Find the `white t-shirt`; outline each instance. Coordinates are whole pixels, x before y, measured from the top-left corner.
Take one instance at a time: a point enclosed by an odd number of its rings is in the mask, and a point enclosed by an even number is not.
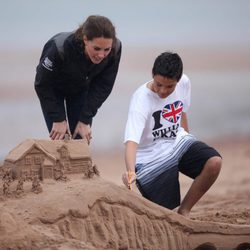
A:
[[[180,125],[181,117],[182,112],[187,112],[190,105],[190,101],[191,85],[189,79],[186,75],[183,75],[177,84],[174,92],[166,98],[161,98],[155,93],[147,87],[148,82],[139,87],[135,92],[132,97],[130,104],[127,123],[126,125],[124,142],[131,141],[138,143],[138,148],[136,158],[136,163],[148,163],[168,155],[179,141],[188,134]]]

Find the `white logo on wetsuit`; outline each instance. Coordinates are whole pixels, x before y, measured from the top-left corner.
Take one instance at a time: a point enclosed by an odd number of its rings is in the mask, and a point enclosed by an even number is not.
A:
[[[53,71],[52,66],[53,68],[53,64],[51,60],[47,57],[46,57],[43,62],[42,65],[47,69],[51,71]]]

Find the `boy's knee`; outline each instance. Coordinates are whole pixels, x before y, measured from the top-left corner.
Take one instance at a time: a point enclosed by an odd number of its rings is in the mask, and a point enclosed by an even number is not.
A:
[[[210,158],[206,163],[204,168],[208,171],[209,171],[210,176],[211,175],[218,175],[221,169],[222,164],[222,160],[221,157],[217,156],[213,156],[215,157]]]

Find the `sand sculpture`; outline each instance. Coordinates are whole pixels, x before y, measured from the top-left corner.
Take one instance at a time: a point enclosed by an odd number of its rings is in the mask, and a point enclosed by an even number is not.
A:
[[[2,168],[2,175],[10,174],[10,178],[17,179],[21,177],[27,180],[32,180],[36,175],[41,180],[47,178],[62,179],[65,174],[82,173],[88,175],[89,171],[93,172],[92,162],[88,146],[86,140],[69,140],[69,139],[58,141],[28,139],[21,143],[8,154],[4,161]]]
[[[2,182],[7,183],[17,182],[17,189],[26,195],[16,198],[6,198],[0,201],[0,249],[4,250],[11,249],[69,249],[73,250],[84,249],[132,249],[155,250],[162,249],[181,250],[202,249],[247,250],[250,246],[250,225],[235,225],[223,223],[206,222],[190,220],[145,199],[135,192],[102,179],[96,166],[92,162],[87,144],[81,142],[47,141],[28,140],[18,146],[13,152],[19,152],[15,159],[11,158],[12,152],[6,158],[2,168],[7,169],[2,176]],[[66,181],[54,178],[55,169],[62,165],[65,167],[63,175],[71,177]],[[36,177],[32,182],[32,186],[29,185],[29,181],[23,181],[22,177],[29,177],[36,170]],[[30,192],[31,187],[35,189],[42,183],[42,192]],[[26,164],[26,157],[31,157],[29,169]],[[11,193],[8,184],[2,192]],[[36,156],[41,156],[40,164],[35,163]],[[64,162],[60,156],[62,152],[66,157]],[[69,147],[70,143],[78,146]],[[45,170],[50,165],[50,171]],[[85,150],[79,149],[80,145]]]
[[[45,179],[52,179],[64,181],[67,181],[70,174],[82,174],[87,178],[93,178],[94,175],[100,175],[96,165],[92,165],[92,161],[86,140],[71,140],[67,136],[64,140],[57,141],[45,140],[27,139],[21,143],[10,152],[5,159],[3,164],[0,169],[0,176],[2,180],[3,191],[2,196],[9,197],[13,196],[18,197],[24,195],[24,182],[31,181],[31,191],[37,194],[43,191],[41,181]],[[15,185],[16,189],[10,188]]]

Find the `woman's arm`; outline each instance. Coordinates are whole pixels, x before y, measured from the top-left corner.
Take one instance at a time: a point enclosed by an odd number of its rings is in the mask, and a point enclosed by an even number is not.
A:
[[[108,97],[110,94],[113,88],[118,71],[119,67],[122,50],[121,43],[119,43],[119,48],[117,51],[115,56],[111,57],[111,58],[108,64],[104,70],[98,75],[94,77],[91,81],[89,88],[87,97],[85,102],[83,105],[79,120],[80,121],[86,124],[90,124],[92,123],[92,119],[96,114],[98,110]]]
[[[56,122],[62,122],[66,120],[65,110],[60,107],[57,100],[53,87],[59,76],[59,68],[61,67],[62,61],[59,55],[54,41],[51,38],[45,45],[41,56],[40,61],[36,69],[36,73],[34,86],[42,108],[51,121]]]

